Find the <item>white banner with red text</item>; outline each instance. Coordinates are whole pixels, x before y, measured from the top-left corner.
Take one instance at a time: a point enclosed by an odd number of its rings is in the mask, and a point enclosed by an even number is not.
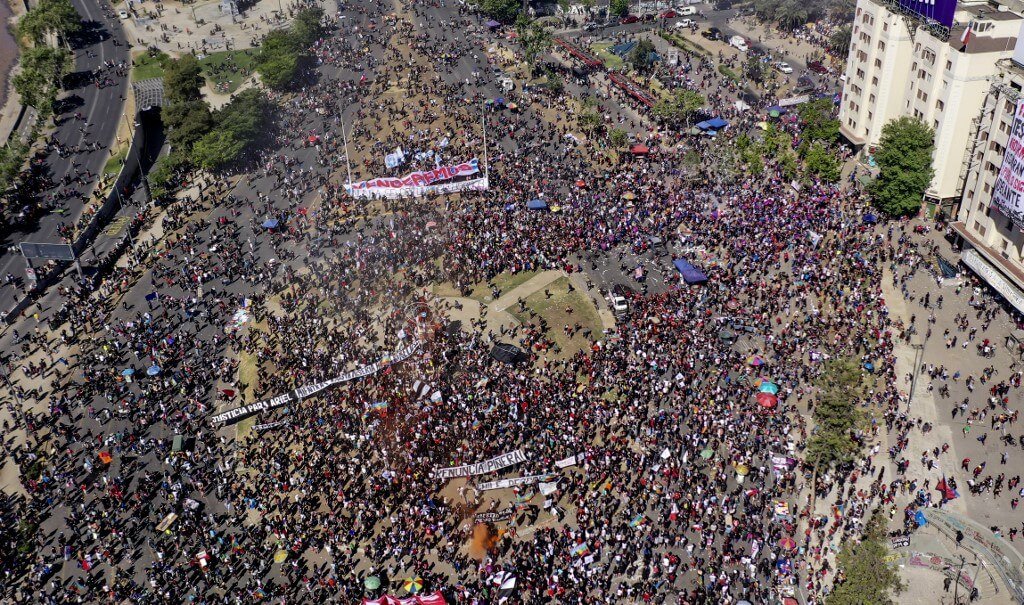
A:
[[[354,198],[383,198],[394,199],[406,197],[419,197],[432,193],[448,193],[471,190],[487,190],[489,185],[487,176],[464,180],[457,180],[480,173],[479,160],[474,158],[469,161],[454,165],[443,166],[430,170],[413,172],[403,177],[383,177],[346,184],[345,189]]]

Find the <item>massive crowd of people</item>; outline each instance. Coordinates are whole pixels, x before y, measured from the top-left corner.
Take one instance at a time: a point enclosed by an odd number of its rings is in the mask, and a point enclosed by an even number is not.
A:
[[[829,549],[857,536],[874,509],[900,504],[908,527],[918,506],[938,505],[940,498],[908,473],[908,435],[923,428],[907,411],[893,348],[914,332],[891,317],[882,293],[884,269],[903,281],[924,266],[905,226],[873,227],[857,187],[811,182],[795,188],[769,160],[763,175],[721,174],[716,165],[682,166],[683,147],[708,159],[737,133],[755,132],[765,109],[729,113],[733,124],[717,138],[664,138],[658,153],[599,164],[568,114],[552,121],[543,110],[582,92],[573,82],[559,95],[548,89],[516,92],[517,110],[486,106],[482,127],[490,138],[489,191],[403,200],[352,200],[339,183],[384,174],[383,155],[402,145],[412,158],[400,171],[483,155],[479,108],[498,93],[489,73],[504,61],[481,32],[479,15],[416,1],[395,6],[355,3],[336,32],[315,46],[322,78],[298,93],[280,98],[278,148],[263,153],[253,169],[166,208],[156,235],[142,235],[133,260],[100,283],[66,289],[63,308],[43,316],[6,361],[17,396],[47,406],[45,414],[7,403],[29,446],[5,446],[23,467],[27,502],[3,556],[6,592],[26,602],[357,602],[360,598],[401,593],[407,577],[457,603],[768,603],[799,592],[816,603],[835,580]],[[450,284],[463,293],[504,273],[545,270],[585,272],[603,255],[625,260],[649,251],[653,237],[698,256],[708,283],[629,295],[630,313],[576,350],[545,354],[540,322],[525,322],[502,335],[449,321],[459,301],[434,294],[433,285]],[[887,476],[871,456],[820,481],[818,498],[842,512],[822,516],[811,510],[810,465],[802,463],[817,378],[831,358],[876,368],[872,391],[861,404],[883,420],[856,437],[872,444],[886,431],[898,472]],[[212,423],[212,414],[330,379],[383,358],[385,369],[234,425]],[[734,106],[735,92],[707,61],[679,67],[706,92],[716,114]],[[439,479],[437,469],[481,462],[517,450],[526,458],[517,465],[466,479]],[[1021,383],[1019,373],[990,387],[1006,427],[1017,419],[1008,399]],[[640,122],[606,89],[596,100],[609,123]],[[527,353],[518,365],[488,354],[499,339]],[[479,484],[497,477],[535,477],[514,489],[482,490]],[[15,582],[17,552],[30,549],[28,576]],[[762,405],[756,397],[764,384],[777,385],[778,404]],[[388,355],[416,341],[413,357],[387,365]],[[531,199],[547,199],[559,212],[528,210]],[[43,353],[71,346],[74,361]],[[799,121],[779,125],[798,140]],[[425,60],[444,51],[451,61]]]

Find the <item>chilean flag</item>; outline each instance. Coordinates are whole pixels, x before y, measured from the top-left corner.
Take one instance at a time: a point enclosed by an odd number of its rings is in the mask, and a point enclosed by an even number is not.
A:
[[[962,34],[960,40],[962,44],[961,52],[965,50],[973,34],[973,21],[971,21],[965,29]]]

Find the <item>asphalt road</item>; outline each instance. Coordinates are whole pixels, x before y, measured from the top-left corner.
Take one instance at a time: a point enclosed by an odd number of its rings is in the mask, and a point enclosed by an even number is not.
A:
[[[38,193],[44,197],[58,189],[72,189],[81,194],[90,195],[95,185],[97,176],[110,156],[109,148],[114,139],[120,121],[128,86],[128,77],[117,77],[112,71],[106,71],[103,77],[110,77],[114,82],[102,88],[95,86],[91,74],[106,61],[130,63],[129,48],[119,21],[107,0],[71,0],[83,20],[83,31],[72,42],[75,58],[74,72],[66,79],[70,86],[61,99],[56,118],[58,125],[53,133],[54,139],[67,147],[83,146],[87,143],[99,142],[102,149],[78,152],[62,159],[55,150],[47,154],[43,163],[51,181],[58,184],[66,175],[91,174],[93,178],[85,178],[85,185],[73,182],[68,186]],[[26,278],[25,262],[20,254],[9,249],[23,241],[60,243],[58,228],[62,223],[73,223],[81,214],[84,204],[77,199],[70,199],[65,204],[69,210],[65,217],[51,212],[23,228],[6,234],[0,242],[0,275],[12,274],[23,282]],[[0,285],[0,310],[5,311],[13,307],[24,293],[13,285]],[[82,119],[75,119],[75,113],[81,113]]]

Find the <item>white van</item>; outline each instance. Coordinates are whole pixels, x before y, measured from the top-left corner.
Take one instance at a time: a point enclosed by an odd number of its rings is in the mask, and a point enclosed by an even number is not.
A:
[[[682,8],[681,8],[676,11],[678,15],[684,16],[688,16],[697,14],[697,8],[693,6],[687,6]]]
[[[742,36],[736,35],[729,38],[729,45],[734,47],[741,52],[746,52],[748,48],[746,40]]]

